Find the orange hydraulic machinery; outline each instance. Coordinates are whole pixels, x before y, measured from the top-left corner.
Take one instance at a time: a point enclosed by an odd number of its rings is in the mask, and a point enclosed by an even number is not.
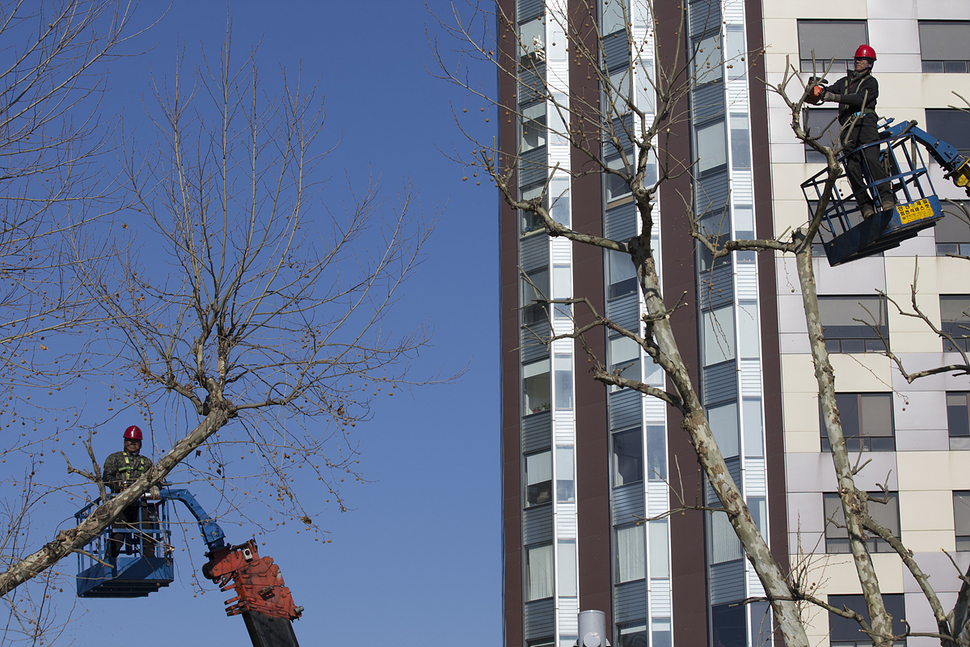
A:
[[[255,541],[251,539],[244,544],[236,546],[224,546],[207,553],[211,560],[203,566],[203,575],[217,584],[221,591],[235,590],[236,596],[226,601],[226,616],[242,615],[245,621],[254,645],[258,647],[298,645],[291,622],[301,616],[304,608],[294,604],[289,588],[285,585],[279,568],[270,557],[259,557]]]

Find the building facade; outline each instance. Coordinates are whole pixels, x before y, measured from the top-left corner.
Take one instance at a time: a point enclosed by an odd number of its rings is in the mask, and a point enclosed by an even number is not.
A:
[[[733,477],[783,569],[801,574],[819,597],[856,608],[860,591],[839,525],[834,472],[818,413],[817,391],[793,258],[742,251],[712,264],[687,234],[689,201],[707,232],[735,238],[772,237],[805,223],[810,213],[799,185],[822,166],[791,131],[791,110],[769,86],[781,84],[787,70],[808,76],[834,59],[828,79],[841,77],[859,43],[876,49],[880,115],[912,120],[961,149],[970,150],[970,119],[950,107],[970,92],[970,4],[955,0],[848,0],[807,3],[754,1],[500,0],[499,47],[517,62],[515,75],[500,74],[500,147],[515,160],[515,184],[522,200],[544,195],[554,219],[575,229],[622,240],[637,234],[640,224],[627,186],[590,169],[588,156],[564,135],[584,125],[565,122],[564,106],[575,116],[594,106],[622,129],[638,127],[623,111],[610,112],[618,87],[649,117],[657,108],[651,80],[680,64],[694,80],[658,147],[673,160],[691,160],[691,171],[664,181],[659,194],[654,245],[667,300],[686,295],[673,317],[681,347]],[[600,328],[582,338],[540,343],[589,316],[581,307],[535,305],[537,293],[556,299],[580,296],[630,330],[637,330],[644,307],[629,258],[546,235],[536,221],[503,205],[500,215],[501,259],[504,617],[506,646],[574,645],[579,609],[605,610],[615,646],[759,645],[772,640],[766,603],[741,603],[764,594],[723,513],[662,514],[685,503],[717,505],[702,479],[676,410],[630,389],[609,389],[589,377],[589,353],[624,375],[661,387],[665,377],[633,342]],[[837,379],[838,403],[847,436],[859,446],[861,486],[872,492],[888,492],[872,510],[915,554],[944,601],[952,603],[960,586],[948,554],[965,568],[970,557],[970,470],[960,468],[970,446],[970,379],[940,376],[908,383],[882,351],[876,330],[889,337],[893,350],[912,371],[959,359],[923,322],[900,314],[883,295],[907,306],[918,266],[918,303],[938,327],[957,332],[970,317],[969,261],[951,256],[970,252],[970,228],[948,215],[941,224],[883,254],[831,269],[823,255],[814,260],[823,319]],[[891,611],[918,632],[935,632],[935,622],[914,581],[886,545],[873,541],[874,558]],[[813,644],[842,647],[865,636],[815,612],[808,623]],[[932,167],[936,192],[944,198],[967,198]],[[831,109],[812,108],[806,119],[820,133],[832,122]],[[601,147],[606,166],[624,163],[618,147]],[[578,54],[577,38],[596,54],[596,72]],[[908,636],[909,647],[936,640]],[[655,162],[647,174],[670,168]]]

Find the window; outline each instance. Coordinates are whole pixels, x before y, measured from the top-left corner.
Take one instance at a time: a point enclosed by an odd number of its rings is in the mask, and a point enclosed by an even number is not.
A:
[[[709,513],[708,552],[711,564],[717,564],[734,561],[741,560],[744,555],[741,543],[726,513],[722,512]]]
[[[722,62],[720,40],[720,35],[716,33],[706,37],[695,43],[693,66],[694,82],[698,85],[721,80],[722,76]]]
[[[541,218],[532,212],[525,210],[519,210],[520,226],[520,235],[525,235],[543,229],[543,224]],[[520,199],[526,201],[534,199],[543,195],[544,182],[540,182],[526,187],[520,188]],[[547,201],[547,196],[543,196],[543,207]]]
[[[619,635],[618,647],[649,647],[649,640],[645,622],[635,622],[617,626]]]
[[[526,601],[530,601],[553,597],[554,564],[552,543],[538,546],[526,547]]]
[[[954,491],[953,496],[954,518],[956,542],[956,551],[970,551],[970,491]]]
[[[956,109],[925,109],[926,121],[926,130],[931,136],[939,138],[957,148],[960,153],[965,156],[970,156],[970,114]]]
[[[817,299],[828,352],[855,353],[884,351],[886,347],[879,337],[879,333],[888,341],[888,330],[885,298],[880,296],[821,296]]]
[[[629,9],[627,0],[601,0],[600,14],[601,18],[601,36],[605,36],[621,30],[624,30],[629,19]]]
[[[523,384],[523,415],[530,415],[548,411],[551,407],[550,368],[550,362],[548,357],[537,361],[526,364],[522,366]]]
[[[556,453],[557,485],[557,502],[570,502],[575,500],[574,469],[574,451],[572,447],[556,447]]]
[[[871,647],[872,641],[861,629],[858,622],[829,613],[830,637],[831,647]],[[887,611],[893,616],[893,633],[901,636],[907,632],[907,628],[904,624],[906,617],[903,594],[883,594],[883,598]],[[828,603],[837,608],[848,608],[860,614],[865,618],[867,623],[871,622],[863,595],[828,595]],[[902,647],[906,644],[904,640],[898,640],[893,647]]]
[[[552,502],[552,460],[551,453],[549,450],[525,456],[526,484],[526,508]]]
[[[623,336],[609,340],[610,362],[611,370],[618,373],[620,377],[639,382],[642,378],[641,373],[640,347],[638,343],[630,338]],[[623,387],[611,386],[611,391],[619,390]]]
[[[550,297],[549,276],[548,268],[540,268],[527,273],[525,277],[520,277],[521,295],[521,309],[523,325],[530,325],[548,321],[547,312],[547,305],[536,301],[545,300]]]
[[[951,254],[966,256],[970,256],[970,201],[960,200],[962,201],[941,201],[944,218],[936,224],[934,229],[936,242],[936,252],[938,256],[945,256]]]
[[[734,359],[736,355],[735,324],[733,306],[728,305],[709,311],[702,312],[703,337],[703,366],[710,366]]]
[[[732,115],[730,116],[731,131],[730,135],[731,139],[732,163],[733,168],[738,169],[747,169],[751,168],[751,155],[749,141],[749,132],[747,118],[745,115]]]
[[[838,121],[838,108],[805,108],[803,124],[809,136],[818,138],[818,144],[832,148],[837,148],[839,141],[840,125]],[[810,163],[825,163],[825,157],[806,143],[804,147],[805,153],[805,162]]]
[[[696,128],[696,159],[695,172],[699,177],[712,170],[717,170],[726,165],[727,157],[725,123],[722,119]]]
[[[717,647],[734,647],[743,646],[748,644],[746,628],[746,605],[734,603],[711,606],[711,629],[713,636],[713,644]]]
[[[547,133],[546,122],[546,109],[544,101],[522,109],[520,141],[520,152],[523,153],[545,146]]]
[[[606,194],[606,200],[609,202],[631,195],[631,189],[629,184],[623,176],[610,173],[604,173],[604,178]],[[626,174],[623,156],[618,156],[606,161],[606,167],[620,171],[618,172]],[[631,155],[626,155],[631,164],[635,163]]]
[[[863,451],[895,451],[891,393],[837,393],[836,398],[836,405],[840,413],[842,428],[848,451],[852,452]],[[820,418],[822,451],[831,451],[831,445],[823,422]]]
[[[837,493],[823,493],[823,500],[826,523],[825,530],[827,553],[847,553],[851,552],[841,501]],[[879,493],[869,493],[868,509],[870,517],[878,524],[886,528],[894,537],[900,538],[897,492]],[[869,552],[894,552],[890,545],[882,539],[867,533],[867,544]]]
[[[609,275],[608,279],[609,285],[608,299],[616,299],[637,292],[637,282],[636,269],[629,253],[607,250],[608,268]]]
[[[664,480],[667,476],[667,465],[665,437],[665,430],[663,426],[647,426],[647,441],[648,449],[647,453],[648,469],[647,479],[651,480]]]
[[[739,78],[745,76],[747,69],[747,55],[743,27],[739,26],[727,26],[726,39],[725,66],[728,72],[729,78]]]
[[[558,576],[559,595],[567,597],[577,597],[577,565],[576,544],[575,540],[565,540],[559,542],[559,571]]]
[[[853,67],[854,54],[858,44],[869,42],[865,21],[847,20],[798,20],[798,37],[800,68],[802,72],[815,72],[820,75],[832,63],[830,74],[841,75]]]
[[[616,487],[643,480],[643,448],[640,428],[613,433],[613,485]]]
[[[944,352],[952,352],[957,350],[970,351],[970,295],[940,295],[941,317],[941,328],[943,332],[949,334],[953,342],[944,338],[943,345]]]
[[[571,409],[573,406],[573,389],[572,366],[572,358],[568,355],[555,355],[555,397],[556,409]]]
[[[947,392],[946,397],[948,429],[950,449],[970,449],[970,392]]]
[[[616,584],[632,581],[645,579],[645,527],[641,525],[633,525],[616,528]]]
[[[920,46],[923,72],[930,73],[967,73],[970,66],[970,22],[962,21],[919,21]]]
[[[545,30],[544,20],[542,16],[519,26],[519,35],[520,63],[524,66],[529,67],[532,62],[541,62],[545,60],[545,46],[544,42]]]

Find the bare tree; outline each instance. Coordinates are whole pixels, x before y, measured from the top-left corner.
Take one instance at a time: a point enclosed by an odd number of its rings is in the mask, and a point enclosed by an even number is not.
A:
[[[124,492],[97,507],[79,526],[63,530],[41,549],[15,557],[0,576],[0,592],[6,593],[87,544],[125,508],[184,461],[196,475],[224,485],[227,498],[267,500],[298,527],[317,528],[314,518],[326,499],[344,511],[342,482],[359,479],[354,425],[368,418],[372,399],[409,383],[409,359],[428,340],[424,329],[395,337],[388,329],[388,316],[404,282],[421,262],[421,248],[433,227],[415,215],[414,191],[406,184],[393,202],[382,198],[373,182],[355,196],[344,215],[332,214],[321,202],[323,101],[314,88],[282,74],[275,97],[258,77],[254,53],[235,63],[228,40],[219,57],[190,72],[178,65],[172,83],[153,85],[159,108],[152,115],[158,137],[147,153],[132,147],[126,154],[126,175],[136,211],[119,245],[126,250],[119,265],[84,265],[80,273],[111,324],[99,351],[116,356],[130,383],[117,396],[152,422],[167,415],[172,445],[149,471]],[[305,507],[297,490],[303,481],[313,483],[315,502]],[[252,477],[248,484],[224,480],[228,470]],[[94,470],[86,474],[100,486],[97,461],[91,454]]]
[[[457,162],[488,176],[510,208],[531,216],[548,235],[631,257],[645,311],[636,329],[621,325],[580,294],[570,299],[552,299],[534,284],[535,303],[549,307],[567,303],[577,309],[573,330],[535,339],[546,345],[558,339],[580,339],[605,328],[635,342],[666,375],[666,387],[642,382],[589,351],[592,377],[607,386],[633,389],[666,402],[683,414],[683,426],[703,470],[761,582],[787,646],[808,646],[802,605],[807,602],[857,622],[875,646],[888,647],[894,643],[893,619],[884,602],[866,540],[872,534],[889,541],[921,586],[940,628],[937,636],[943,644],[966,644],[966,586],[949,615],[908,550],[868,513],[868,496],[853,482],[859,466],[850,459],[835,400],[834,371],[825,348],[810,250],[841,171],[838,151],[809,136],[803,112],[808,80],[791,71],[774,90],[790,108],[794,135],[824,155],[828,172],[822,197],[811,221],[774,239],[731,240],[716,221],[719,205],[697,205],[685,197],[683,207],[690,235],[704,251],[712,269],[718,260],[738,251],[781,253],[795,256],[825,428],[830,442],[852,555],[871,621],[853,610],[836,608],[813,595],[813,589],[795,573],[784,573],[772,555],[729,472],[681,351],[671,319],[682,304],[682,296],[664,297],[654,240],[659,225],[656,216],[659,192],[684,177],[694,177],[700,161],[672,157],[668,140],[688,118],[687,96],[693,86],[721,76],[721,65],[747,66],[759,53],[722,54],[720,44],[687,43],[685,24],[666,23],[662,40],[653,3],[633,1],[631,12],[645,17],[646,29],[637,32],[631,15],[624,7],[619,37],[625,37],[631,55],[614,70],[608,69],[606,49],[617,50],[597,29],[597,3],[546,2],[542,23],[556,26],[556,39],[564,37],[569,69],[583,69],[600,91],[573,92],[544,57],[553,45],[530,37],[511,13],[511,4],[497,0],[440,20],[454,47],[433,43],[443,77],[498,112],[501,121],[518,122],[523,133],[535,128],[546,141],[567,142],[574,158],[568,169],[497,144],[471,140],[472,155],[455,154]],[[626,187],[632,197],[637,212],[637,234],[623,240],[574,229],[554,212],[556,179],[566,177],[575,182],[591,174]],[[465,60],[489,61],[499,73],[499,84],[517,84],[520,100],[505,104],[469,78]],[[541,165],[547,182],[538,195],[522,195],[516,177]],[[523,92],[545,103],[545,122],[540,122],[523,108]]]

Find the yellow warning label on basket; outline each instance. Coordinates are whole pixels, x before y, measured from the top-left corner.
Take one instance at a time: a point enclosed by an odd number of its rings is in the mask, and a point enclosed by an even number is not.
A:
[[[905,225],[933,216],[933,212],[931,204],[929,200],[925,198],[909,204],[899,205],[896,208],[899,214],[901,223]]]

